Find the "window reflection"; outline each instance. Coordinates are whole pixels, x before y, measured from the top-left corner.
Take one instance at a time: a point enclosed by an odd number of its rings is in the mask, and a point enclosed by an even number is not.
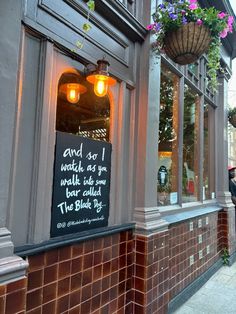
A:
[[[185,85],[184,96],[184,113],[183,136],[183,175],[182,190],[183,202],[190,202],[198,200],[199,170],[199,111],[200,99],[199,95],[194,92],[189,86]]]
[[[158,155],[157,183],[158,201],[158,205],[176,204],[178,201],[177,189],[178,171],[178,155],[177,151],[178,143],[178,122],[179,88],[179,78],[164,66],[162,66],[161,76],[160,99],[160,113],[159,132]]]
[[[65,132],[85,137],[93,138],[98,140],[109,141],[110,113],[110,104],[109,99],[107,95],[103,97],[98,97],[94,94],[93,90],[93,86],[87,82],[85,78],[78,73],[79,81],[82,85],[86,87],[87,91],[80,96],[78,103],[73,104],[67,101],[66,95],[64,91],[61,87],[68,82],[70,77],[70,73],[64,73],[59,80],[58,89],[57,107],[56,126],[57,131]]]

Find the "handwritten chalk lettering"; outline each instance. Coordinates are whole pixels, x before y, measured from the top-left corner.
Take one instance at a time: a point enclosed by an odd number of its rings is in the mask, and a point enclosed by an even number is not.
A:
[[[87,171],[95,172],[96,170],[96,165],[91,166],[93,165],[88,165],[87,167]]]
[[[63,162],[61,165],[61,171],[73,171],[77,173],[84,172],[84,168],[82,167],[82,163],[80,160],[78,164],[77,164],[73,158],[72,163],[64,164]]]
[[[74,209],[74,205],[73,204],[67,205],[67,202],[63,202],[59,204],[58,203],[57,208],[58,206],[61,211],[61,214],[67,213],[68,211],[72,211]]]
[[[86,155],[86,159],[91,160],[96,160],[98,156],[98,154],[92,154],[92,152],[90,152]]]
[[[83,196],[101,196],[101,187],[99,187],[96,191],[95,187],[90,187],[89,190],[87,190],[83,191]]]
[[[90,201],[89,200],[88,198],[85,203],[83,199],[82,199],[80,200],[75,201],[75,211],[78,211],[82,209],[92,209],[91,206],[92,205]]]
[[[82,156],[83,147],[83,143],[81,143],[80,148],[78,150],[74,149],[67,148],[63,153],[63,157],[65,157],[69,156],[70,157],[75,157],[73,156],[77,157],[82,158],[83,154]]]
[[[106,185],[106,180],[96,180],[95,186],[96,185]]]
[[[66,188],[66,198],[74,197],[78,197],[81,190],[74,190],[70,191],[68,190],[70,189]]]
[[[86,176],[85,175],[83,182],[84,185],[94,185],[94,181],[92,177],[93,176],[89,176],[88,180]]]
[[[103,172],[107,172],[107,167],[103,166],[100,166],[99,164],[98,169],[98,175],[99,177],[102,173]]]
[[[104,161],[105,153],[105,148],[103,148],[102,153],[102,161]]]
[[[79,177],[77,174],[73,174],[72,176],[73,177],[69,179],[65,179],[65,178],[60,180],[60,186],[77,186],[81,184]]]
[[[94,205],[94,209],[96,209],[96,212],[99,213],[102,209],[103,206],[105,206],[107,205],[103,205],[102,201],[100,201],[100,202],[96,199],[93,200]]]

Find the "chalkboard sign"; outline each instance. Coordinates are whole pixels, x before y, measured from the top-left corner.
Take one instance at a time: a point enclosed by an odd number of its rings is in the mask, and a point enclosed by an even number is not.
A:
[[[110,169],[111,163],[111,144],[106,142],[98,141],[61,132],[56,132],[56,141],[54,171],[53,194],[52,207],[51,236],[53,237],[71,233],[83,231],[95,228],[107,226],[109,214]]]

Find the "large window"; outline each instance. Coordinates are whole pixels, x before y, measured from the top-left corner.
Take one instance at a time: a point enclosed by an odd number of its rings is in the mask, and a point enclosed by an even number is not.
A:
[[[189,87],[185,84],[184,95],[184,110],[183,133],[183,169],[182,190],[183,202],[188,202],[197,201],[198,197],[199,175],[199,116],[200,100],[198,95]]]
[[[160,116],[159,131],[158,160],[157,185],[158,199],[159,206],[160,205],[176,204],[178,200],[178,181],[177,183],[178,175],[178,119],[179,97],[179,78],[166,68],[162,66],[161,78],[160,101]]]
[[[203,101],[204,95],[200,96],[200,90],[189,82],[188,78],[183,76],[182,83],[179,76],[173,73],[166,65],[162,65],[161,72],[160,97],[160,109],[158,153],[157,186],[157,200],[158,206],[162,206],[188,203],[193,202],[209,200],[215,197],[214,146],[214,108],[208,103]]]

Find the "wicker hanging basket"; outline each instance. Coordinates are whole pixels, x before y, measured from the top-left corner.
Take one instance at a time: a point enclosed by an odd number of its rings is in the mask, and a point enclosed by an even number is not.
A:
[[[207,51],[211,40],[211,36],[210,31],[206,26],[202,25],[198,25],[193,22],[188,23],[182,26],[178,29],[167,33],[164,39],[164,50],[167,56],[177,63],[181,65],[191,64],[197,60],[203,53]]]
[[[232,115],[230,118],[229,116],[229,121],[234,128],[236,128],[236,114]]]

